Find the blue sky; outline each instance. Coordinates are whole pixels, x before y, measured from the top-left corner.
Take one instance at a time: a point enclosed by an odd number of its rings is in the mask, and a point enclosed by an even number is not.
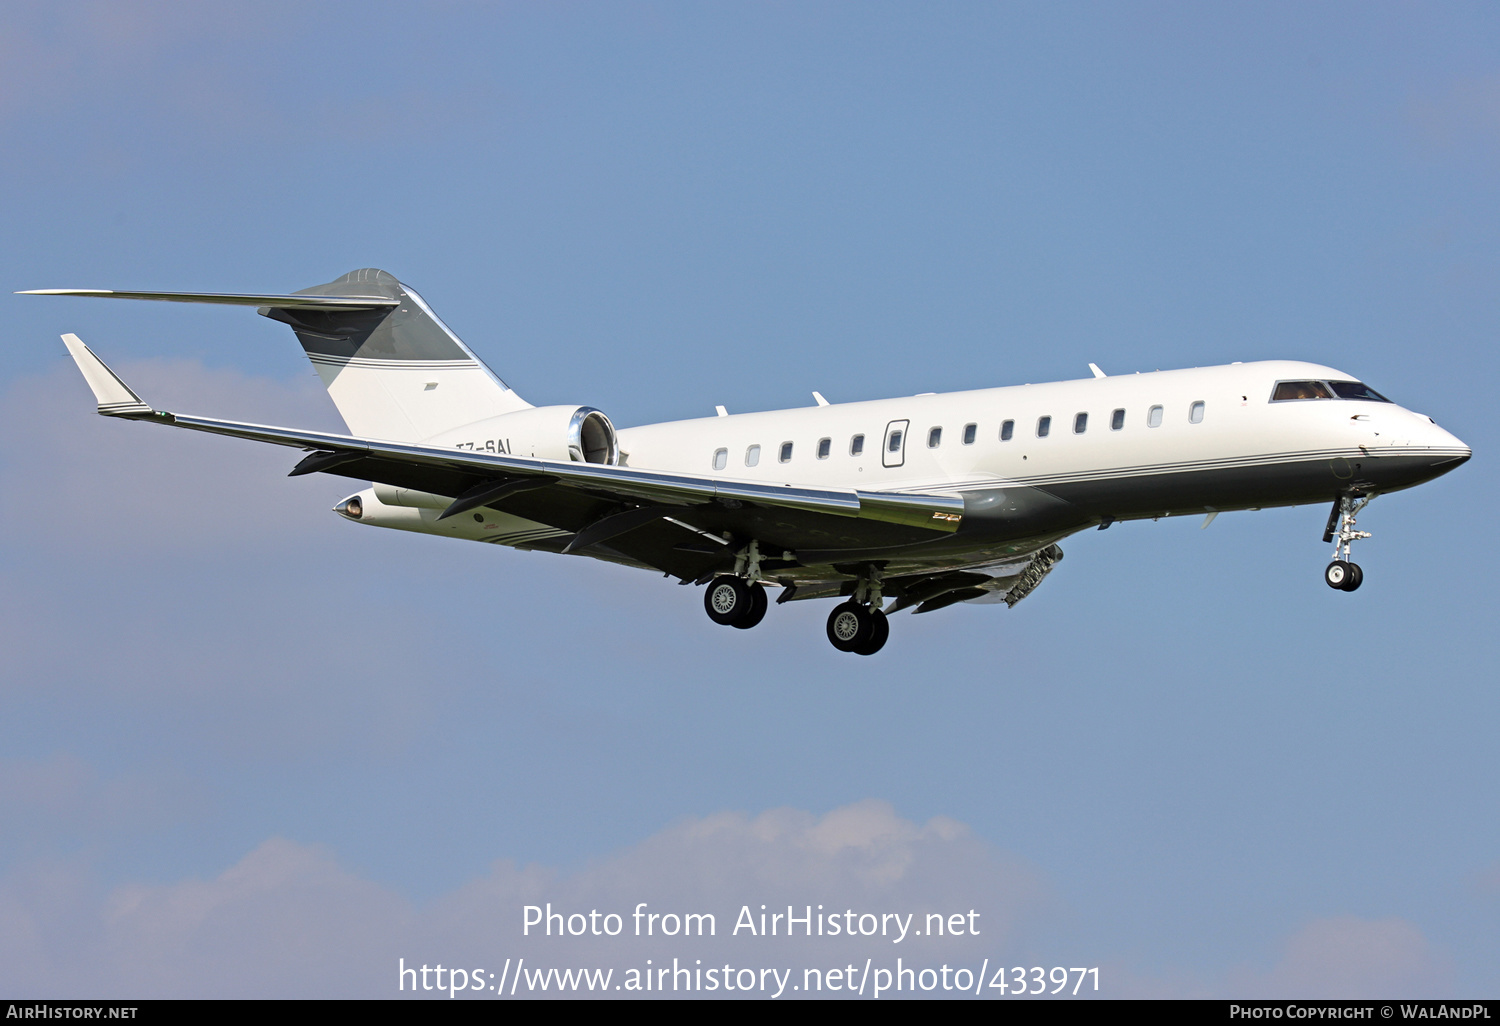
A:
[[[731,911],[742,901],[984,904],[1006,928],[953,956],[1106,967],[1106,994],[1496,994],[1500,978],[1500,817],[1496,813],[1493,472],[1500,215],[1500,16],[1486,4],[261,4],[11,3],[0,43],[0,281],[0,481],[7,528],[1,536],[0,984],[10,994],[388,994],[396,958],[487,964],[517,953],[520,898],[632,904],[649,892]],[[824,603],[783,605],[750,633],[709,624],[696,591],[614,566],[361,529],[327,512],[350,489],[332,478],[285,479],[285,453],[99,419],[56,335],[74,330],[159,406],[331,429],[338,418],[286,329],[241,310],[9,296],[46,286],[289,292],[367,265],[397,273],[527,399],[597,405],[621,425],[757,409],[1034,381],[1275,357],[1336,365],[1453,430],[1477,455],[1458,472],[1370,507],[1359,594],[1328,591],[1320,508],[1126,525],[1064,541],[1067,559],[1025,603],[899,617],[879,658],[841,657],[823,639]],[[293,933],[314,953],[286,962]]]

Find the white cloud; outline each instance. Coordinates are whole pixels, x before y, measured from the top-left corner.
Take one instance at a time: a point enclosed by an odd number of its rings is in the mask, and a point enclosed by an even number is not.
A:
[[[1228,990],[1239,995],[1284,998],[1438,998],[1451,993],[1452,969],[1449,962],[1414,924],[1399,918],[1365,919],[1349,915],[1313,920],[1286,940],[1281,959],[1267,972],[1245,971],[1231,978]]]
[[[409,967],[441,965],[496,974],[523,958],[532,970],[598,967],[622,974],[648,965],[796,970],[788,986],[801,982],[803,969],[881,968],[950,966],[954,970],[1033,962],[1028,953],[1057,928],[1059,908],[1037,870],[981,841],[964,824],[939,816],[922,825],[903,818],[884,802],[867,800],[819,815],[783,807],[752,816],[732,811],[682,820],[630,847],[571,870],[501,861],[485,874],[422,906],[344,866],[325,848],[272,837],[214,879],[126,885],[101,894],[76,862],[31,863],[0,880],[0,987],[48,997],[397,997],[399,958]],[[1343,916],[1313,920],[1290,936],[1268,970],[1244,966],[1224,974],[1178,970],[1142,975],[1117,959],[1100,969],[1105,997],[1278,998],[1438,997],[1452,988],[1450,963],[1416,926],[1402,919]],[[822,915],[911,913],[906,939],[896,943],[896,930],[853,938],[785,934],[784,919],[775,937],[734,930],[746,905],[759,932],[762,904],[767,914],[822,904]],[[635,936],[633,913],[642,901],[645,914],[713,913],[713,937]],[[548,905],[584,935],[523,934],[524,908]],[[977,911],[978,936],[922,936],[927,913],[965,914]],[[618,914],[619,937],[596,936],[587,926]]]
[[[288,479],[300,451],[101,417],[75,368],[60,364],[50,373],[16,380],[0,397],[0,500],[12,529],[0,544],[0,645],[7,657],[0,692],[10,701],[32,698],[45,710],[63,710],[73,729],[97,717],[149,714],[191,726],[181,734],[220,752],[336,751],[351,736],[379,747],[401,743],[427,722],[431,689],[419,685],[432,660],[403,640],[405,631],[433,629],[428,613],[391,601],[366,603],[362,615],[342,618],[338,631],[319,631],[329,597],[381,574],[363,555],[378,552],[385,559],[431,540],[368,530],[341,520],[329,507],[362,484],[324,475]],[[117,361],[120,375],[158,406],[253,421],[342,430],[316,376],[289,382],[250,377],[232,370],[209,370],[194,362]],[[454,655],[442,666],[454,676],[463,672],[466,655]],[[476,546],[478,558],[499,554]]]
[[[38,872],[14,875],[0,889],[0,934],[14,940],[0,971],[0,986],[46,996],[393,996],[398,960],[500,971],[506,958],[527,958],[534,967],[644,967],[646,959],[757,967],[839,967],[871,957],[878,966],[974,963],[1015,953],[1020,929],[1045,906],[1044,889],[1036,872],[978,840],[960,822],[939,818],[922,825],[901,818],[884,802],[866,801],[818,815],[783,808],[759,814],[725,813],[679,822],[633,847],[571,872],[506,863],[422,909],[340,865],[327,850],[273,837],[215,879],[122,887],[81,910],[88,887],[81,875],[59,871],[61,883],[41,887]],[[841,939],[806,937],[732,935],[741,905],[780,907],[822,902],[827,913],[915,913],[908,929],[921,931],[926,912],[960,913],[981,932],[977,937],[894,936]],[[621,937],[522,937],[523,906],[551,902],[561,912],[617,912],[625,928]],[[642,900],[657,913],[710,912],[717,919],[714,938],[632,937],[632,910]]]
[[[296,450],[98,417],[91,394],[70,362],[57,365],[51,373],[15,380],[0,397],[0,458],[7,470],[0,482],[0,502],[25,518],[28,542],[114,559],[166,542],[173,550],[221,546],[228,537],[241,547],[304,532],[308,521],[331,526],[335,519],[326,511],[341,492],[358,488],[321,475],[310,481],[284,476],[302,455]],[[158,408],[323,430],[344,430],[314,375],[292,382],[250,377],[233,370],[208,370],[195,361],[110,361],[122,377]]]

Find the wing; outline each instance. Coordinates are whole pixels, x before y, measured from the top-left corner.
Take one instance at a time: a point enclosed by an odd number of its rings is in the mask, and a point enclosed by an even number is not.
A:
[[[958,495],[919,495],[788,487],[576,462],[559,462],[187,416],[153,409],[114,373],[75,335],[64,335],[63,340],[97,398],[98,413],[311,451],[290,474],[325,473],[451,497],[443,518],[485,506],[555,527],[570,535],[546,547],[653,567],[687,582],[732,567],[739,547],[757,540],[766,573],[807,564],[799,554],[815,553],[818,564],[872,552],[917,546],[948,537],[962,524],[964,501]]]

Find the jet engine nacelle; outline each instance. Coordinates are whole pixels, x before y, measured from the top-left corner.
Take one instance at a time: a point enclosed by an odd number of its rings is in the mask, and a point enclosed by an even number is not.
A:
[[[549,406],[531,408],[482,420],[427,439],[426,444],[459,448],[468,451],[485,452],[550,460],[615,465],[619,462],[619,446],[616,432],[608,418],[599,409],[583,406]]]

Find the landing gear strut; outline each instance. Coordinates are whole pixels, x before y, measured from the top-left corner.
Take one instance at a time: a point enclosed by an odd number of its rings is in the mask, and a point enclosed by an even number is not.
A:
[[[1351,592],[1359,588],[1363,580],[1362,569],[1350,560],[1353,541],[1371,537],[1371,533],[1356,530],[1356,516],[1374,498],[1373,494],[1356,498],[1352,496],[1341,496],[1335,502],[1325,529],[1324,542],[1337,540],[1332,561],[1325,570],[1325,582],[1333,589]]]
[[[889,625],[887,617],[881,609],[880,570],[871,566],[857,583],[854,597],[835,607],[828,618],[827,637],[837,650],[863,655],[873,655],[883,647],[889,636]]]

